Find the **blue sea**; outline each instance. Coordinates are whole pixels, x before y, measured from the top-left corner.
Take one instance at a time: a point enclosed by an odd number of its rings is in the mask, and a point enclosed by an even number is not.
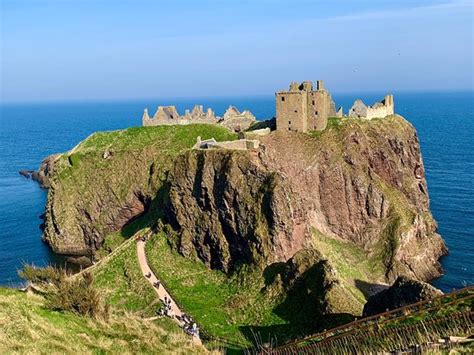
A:
[[[20,169],[36,169],[44,157],[54,153],[67,151],[94,131],[114,130],[140,125],[143,108],[148,107],[151,114],[160,105],[175,104],[181,113],[196,103],[213,108],[220,115],[231,104],[241,109],[250,109],[260,120],[274,116],[274,96],[262,97],[237,97],[205,99],[163,99],[136,101],[104,102],[72,102],[29,104],[0,104],[0,285],[15,286],[20,282],[17,272],[24,262],[39,265],[51,263],[61,263],[62,259],[52,253],[41,240],[40,216],[43,212],[47,193],[34,182],[18,175]],[[445,275],[433,281],[434,285],[446,291],[474,284],[474,99],[474,92],[400,92],[395,94],[396,111],[414,124],[419,134],[431,201],[431,209],[439,225],[439,232],[447,243],[450,254],[442,259]],[[366,103],[372,103],[382,98],[385,92],[366,94],[333,94],[337,105],[343,105],[346,111],[355,99],[361,97]]]

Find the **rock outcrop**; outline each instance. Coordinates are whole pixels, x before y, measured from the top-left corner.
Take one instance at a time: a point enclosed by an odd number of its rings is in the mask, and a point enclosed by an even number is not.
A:
[[[429,284],[401,276],[396,280],[392,286],[370,297],[364,307],[363,314],[365,316],[369,316],[384,312],[435,297],[443,295],[442,292]]]
[[[292,196],[279,175],[259,167],[246,151],[218,150],[195,150],[186,152],[177,159],[169,174],[169,195],[166,214],[168,220],[178,232],[178,249],[183,255],[197,257],[212,268],[228,271],[235,265],[245,263],[269,263],[287,260],[307,242],[308,233],[292,216],[291,205],[287,202],[292,200]]]
[[[269,290],[279,286],[283,289],[287,299],[276,308],[275,312],[289,315],[289,322],[303,323],[305,327],[312,327],[321,328],[323,322],[325,321],[322,316],[329,315],[337,315],[347,322],[354,318],[350,315],[359,313],[358,302],[344,286],[337,272],[328,260],[317,250],[310,248],[304,248],[295,253],[293,257],[283,264],[269,266],[265,271]]]
[[[429,199],[416,130],[400,116],[391,116],[382,121],[364,122],[348,120],[341,126],[326,131],[314,138],[308,135],[279,132],[261,138],[262,148],[260,155],[261,164],[269,170],[278,172],[292,193],[291,209],[294,217],[300,219],[307,229],[315,229],[326,236],[350,242],[365,250],[367,257],[383,264],[386,280],[392,282],[400,275],[407,275],[417,279],[428,280],[440,275],[439,257],[447,252],[441,237],[436,232],[437,226],[429,210]]]
[[[96,135],[55,161],[46,211],[44,236],[55,252],[78,255],[90,255],[100,248],[107,234],[120,229],[131,220],[146,212],[150,224],[163,217],[174,228],[176,237],[170,238],[174,247],[185,256],[201,260],[212,268],[230,272],[241,263],[251,263],[265,267],[278,262],[287,262],[299,250],[313,246],[323,237],[335,243],[344,243],[346,249],[355,248],[370,265],[368,272],[359,276],[363,281],[375,283],[393,282],[397,277],[403,275],[420,280],[428,280],[440,275],[439,257],[447,252],[430,212],[428,194],[416,130],[400,116],[390,116],[382,120],[343,120],[322,132],[311,134],[277,131],[259,138],[261,144],[257,150],[246,151],[224,150],[189,150],[200,135],[204,140],[213,137],[228,141],[230,133],[222,127],[197,125],[157,127]],[[320,250],[337,272],[344,273],[337,260],[337,251]],[[356,275],[339,275],[353,287],[357,282]],[[349,259],[348,266],[357,269],[358,265]],[[160,132],[159,138],[151,137],[155,129]]]
[[[213,137],[219,140],[229,140],[236,137],[223,127],[204,125],[190,125],[186,126],[162,126],[147,128],[134,128],[122,131],[95,133],[70,151],[57,158],[49,169],[50,187],[46,206],[43,238],[56,253],[77,256],[92,256],[103,245],[105,236],[110,233],[118,231],[145,212],[151,205],[159,200],[157,196],[176,157],[179,153],[192,147],[198,135],[206,139]]]
[[[38,182],[42,188],[50,188],[49,175],[51,168],[55,161],[61,154],[54,154],[44,159],[40,165],[39,169],[37,171],[31,170],[22,170],[18,172],[26,178],[30,178]]]
[[[169,175],[170,190],[167,216],[178,232],[178,248],[184,255],[198,257],[211,267],[226,271],[239,262],[251,262],[260,258],[268,264],[286,260],[302,247],[310,244],[318,233],[337,240],[342,240],[362,249],[381,273],[370,281],[393,282],[400,274],[423,280],[428,280],[440,275],[439,257],[446,252],[443,241],[436,232],[436,224],[429,211],[429,202],[417,135],[414,129],[402,117],[394,116],[380,122],[366,122],[348,121],[342,126],[316,137],[305,134],[278,131],[260,138],[262,145],[257,155],[227,151],[211,151],[189,152],[179,157]]]

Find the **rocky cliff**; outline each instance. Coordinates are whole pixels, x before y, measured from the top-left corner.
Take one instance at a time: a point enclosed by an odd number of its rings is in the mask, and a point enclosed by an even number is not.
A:
[[[145,215],[147,224],[154,224],[159,219],[171,225],[176,234],[169,240],[181,254],[205,262],[209,267],[230,273],[241,264],[248,263],[264,267],[289,260],[299,249],[312,248],[320,252],[347,285],[365,292],[370,285],[391,282],[402,274],[420,280],[428,280],[441,274],[438,259],[446,250],[430,212],[428,193],[416,130],[400,116],[391,116],[382,120],[331,120],[326,131],[310,134],[277,131],[261,138],[261,147],[256,151],[210,150],[189,150],[199,134],[203,138],[231,139],[236,138],[218,126],[199,125],[141,128],[94,135],[69,152],[56,159],[49,170],[51,188],[48,197],[44,238],[56,252],[75,255],[90,255],[102,247],[106,234],[119,230],[138,216]]]
[[[105,236],[112,232],[118,231],[128,223],[144,213],[151,204],[157,199],[157,195],[176,156],[193,145],[199,135],[204,139],[214,137],[221,140],[236,138],[224,128],[208,125],[192,125],[187,127],[174,126],[168,127],[133,128],[122,131],[95,133],[70,151],[58,157],[48,165],[48,181],[50,186],[45,213],[45,226],[43,238],[56,253],[77,256],[91,256],[103,245]]]
[[[209,267],[229,271],[236,265],[244,263],[268,263],[288,260],[307,243],[306,233],[293,218],[290,201],[292,197],[288,188],[280,175],[263,167],[246,151],[216,150],[191,150],[178,157],[169,173],[169,196],[166,208],[166,218],[179,233],[178,248],[183,255],[197,257],[206,263]]]
[[[173,166],[169,175],[170,191],[166,215],[179,234],[178,248],[184,255],[197,257],[212,267],[227,271],[236,263],[263,260],[266,264],[285,261],[304,246],[312,245],[317,248],[320,239],[344,243],[346,247],[361,251],[371,263],[371,282],[391,282],[400,274],[426,281],[440,274],[438,258],[446,252],[443,241],[436,232],[436,225],[429,210],[429,200],[417,135],[413,127],[398,115],[382,120],[365,121],[355,120],[333,121],[333,126],[320,134],[310,135],[278,131],[261,138],[262,147],[255,153],[228,151],[189,151],[179,157]]]

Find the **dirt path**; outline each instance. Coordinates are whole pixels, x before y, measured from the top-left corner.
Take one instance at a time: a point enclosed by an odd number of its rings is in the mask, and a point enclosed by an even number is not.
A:
[[[183,313],[177,305],[170,295],[162,285],[159,286],[159,288],[155,287],[154,285],[158,280],[150,268],[147,262],[145,251],[145,244],[147,243],[140,238],[137,241],[137,252],[139,264],[143,275],[148,281],[154,289],[158,296],[160,300],[164,302],[165,297],[171,300],[171,309],[173,313],[175,317],[173,318],[182,328],[184,323],[175,318],[177,316],[182,317]],[[198,336],[193,336],[193,341],[197,344],[203,344]]]

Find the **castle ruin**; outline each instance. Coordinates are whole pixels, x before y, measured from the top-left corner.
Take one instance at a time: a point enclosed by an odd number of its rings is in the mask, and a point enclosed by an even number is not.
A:
[[[175,106],[159,106],[152,118],[149,117],[148,109],[145,109],[142,117],[142,122],[143,126],[174,125],[184,125],[196,123],[219,124],[235,132],[240,132],[247,129],[256,122],[255,116],[248,110],[241,112],[234,106],[229,106],[222,118],[215,115],[214,111],[209,107],[205,112],[202,105],[195,105],[192,111],[185,110],[185,114],[180,116]]]
[[[316,90],[313,90],[313,85],[311,81],[305,81],[300,84],[293,82],[290,85],[289,91],[283,91],[276,93],[276,122],[277,130],[282,130],[300,132],[306,132],[312,130],[325,130],[328,117],[335,117],[338,115],[342,117],[342,107],[337,111],[334,103],[329,92],[324,87],[323,80],[318,80]]]
[[[362,118],[367,119],[378,118],[382,118],[394,114],[394,102],[393,95],[390,94],[385,96],[383,100],[374,104],[373,106],[366,106],[361,99],[356,100],[352,106],[349,111],[348,116],[352,118]]]
[[[356,100],[345,117],[341,106],[336,112],[336,106],[330,94],[325,88],[322,80],[318,80],[314,91],[312,81],[305,81],[300,84],[295,82],[291,83],[288,91],[281,91],[276,93],[276,130],[299,132],[318,131],[324,130],[330,117],[344,118],[343,117],[366,119],[381,118],[394,114],[394,100],[391,94],[385,96],[383,100],[367,107],[360,99]],[[184,125],[196,123],[218,124],[234,132],[244,132],[256,123],[256,117],[248,110],[241,112],[234,106],[229,106],[222,117],[217,116],[210,107],[205,112],[202,105],[195,105],[192,111],[186,110],[184,115],[180,115],[175,106],[159,106],[151,119],[146,108],[142,118],[143,126],[174,125]]]
[[[211,108],[208,108],[205,113],[202,105],[195,105],[192,111],[186,110],[184,115],[180,116],[175,106],[159,106],[153,117],[150,119],[147,108],[145,110],[142,119],[143,126],[170,125],[196,123],[217,123],[218,120]]]

